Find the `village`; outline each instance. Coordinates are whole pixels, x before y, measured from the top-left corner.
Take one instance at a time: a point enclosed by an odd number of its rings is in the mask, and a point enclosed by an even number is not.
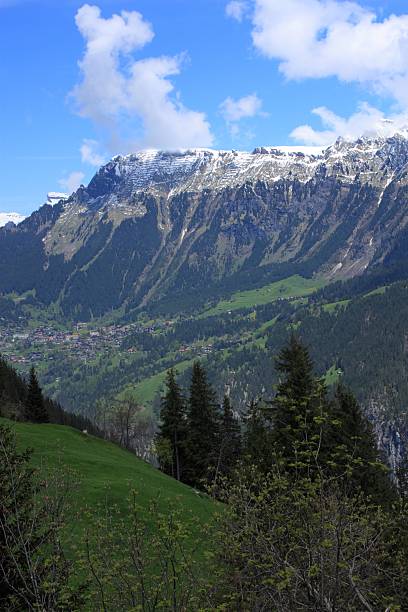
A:
[[[32,365],[36,366],[40,363],[51,362],[69,352],[70,357],[88,364],[104,354],[121,353],[133,354],[138,352],[137,342],[131,346],[125,341],[130,337],[139,334],[146,334],[157,335],[172,328],[175,322],[171,320],[160,321],[144,324],[138,322],[125,325],[108,325],[98,328],[94,328],[85,323],[79,323],[72,329],[60,329],[50,326],[40,326],[30,329],[22,325],[0,325],[0,355],[4,355],[10,362],[25,369]],[[180,356],[185,354],[206,356],[219,348],[223,348],[236,342],[230,340],[224,341],[220,345],[204,344],[197,342],[190,345],[181,344],[178,350]]]
[[[166,321],[144,326],[139,323],[132,323],[124,326],[114,325],[109,325],[96,329],[89,328],[86,323],[78,323],[73,330],[67,330],[57,329],[50,326],[41,326],[31,329],[19,325],[11,326],[0,326],[0,353],[7,357],[9,361],[15,364],[26,365],[36,364],[45,361],[52,361],[55,357],[54,353],[68,351],[71,356],[85,362],[95,359],[99,355],[120,349],[123,342],[128,336],[139,333],[147,333],[152,334],[157,333],[162,329],[170,326],[172,322]],[[130,348],[127,352],[134,352],[135,348]]]

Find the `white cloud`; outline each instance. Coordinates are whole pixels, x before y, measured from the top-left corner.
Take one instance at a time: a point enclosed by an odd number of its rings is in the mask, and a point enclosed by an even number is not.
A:
[[[239,133],[239,123],[242,119],[251,118],[260,115],[266,116],[266,113],[261,112],[262,106],[262,100],[254,93],[238,99],[234,99],[230,97],[226,98],[220,105],[220,111],[226,122],[233,136],[237,136]]]
[[[347,118],[340,117],[325,107],[315,108],[312,112],[321,119],[324,130],[315,130],[309,125],[303,125],[298,127],[291,133],[291,137],[297,141],[309,145],[329,145],[333,143],[338,136],[340,136],[347,140],[354,140],[363,135],[379,135],[384,137],[393,135],[397,131],[403,129],[408,123],[408,114],[402,113],[388,117],[381,111],[363,102],[357,112]]]
[[[98,151],[99,145],[97,141],[89,139],[85,139],[80,149],[81,154],[82,162],[89,164],[93,166],[99,167],[105,163],[105,157]]]
[[[370,105],[361,103],[357,111],[348,118],[340,117],[325,107],[314,109],[313,113],[321,119],[324,129],[316,130],[309,125],[298,126],[292,133],[292,137],[301,142],[315,144],[326,144],[332,142],[336,137],[355,138],[364,133],[375,131],[382,134],[401,128],[407,123],[408,109],[408,14],[383,18],[357,1],[336,0],[251,0],[252,39],[255,48],[266,57],[279,62],[279,69],[288,80],[315,79],[334,77],[345,83],[358,83],[373,93],[388,98],[394,106],[394,114],[391,118]]]
[[[243,0],[231,0],[226,7],[226,15],[229,17],[241,22],[245,16],[247,12],[248,8],[248,3]]]
[[[209,124],[204,114],[184,107],[169,78],[180,73],[184,56],[151,58],[135,61],[133,53],[151,41],[154,35],[151,25],[145,21],[141,13],[124,11],[105,20],[97,6],[85,5],[77,11],[76,24],[86,43],[86,51],[79,65],[82,73],[82,82],[76,86],[73,92],[80,114],[108,130],[112,147],[122,146],[129,149],[142,147],[177,148],[211,145],[213,140]],[[132,134],[121,139],[121,127],[131,125]]]
[[[63,190],[69,194],[73,193],[75,191],[79,188],[83,181],[85,177],[84,173],[80,171],[76,171],[59,180],[59,184],[63,189]]]
[[[260,113],[262,106],[262,100],[254,93],[236,100],[230,97],[224,100],[220,105],[220,109],[226,121],[231,122],[239,121],[244,118],[253,117]]]
[[[320,78],[333,76],[345,82],[357,82],[369,85],[374,90],[391,96],[401,104],[408,105],[408,15],[391,16],[381,21],[374,12],[355,2],[331,0],[255,0],[252,37],[255,47],[266,56],[280,61],[279,69],[288,79]]]

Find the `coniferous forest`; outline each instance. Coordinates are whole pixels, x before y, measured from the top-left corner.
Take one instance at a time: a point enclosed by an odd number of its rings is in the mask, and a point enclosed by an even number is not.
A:
[[[315,373],[309,349],[293,334],[278,354],[275,365],[278,378],[272,400],[251,400],[243,420],[227,396],[218,399],[200,362],[194,364],[188,389],[181,387],[176,370],[168,370],[154,446],[160,469],[170,478],[190,486],[214,507],[210,518],[198,527],[171,509],[163,515],[151,499],[148,524],[132,494],[124,509],[105,509],[105,519],[95,522],[94,531],[76,544],[73,558],[66,548],[66,529],[71,530],[69,514],[64,516],[62,498],[70,492],[64,486],[53,487],[31,464],[31,452],[19,448],[9,420],[0,425],[0,603],[3,610],[253,610],[405,610],[408,602],[408,477],[404,465],[393,474],[378,450],[374,433],[352,393],[340,384],[333,392]],[[3,361],[0,369],[1,414],[47,428],[50,420],[62,422],[63,411],[44,398],[33,369],[26,383]],[[46,515],[53,520],[40,521]]]

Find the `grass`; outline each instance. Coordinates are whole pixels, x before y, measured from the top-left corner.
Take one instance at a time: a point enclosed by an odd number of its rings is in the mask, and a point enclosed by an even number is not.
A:
[[[352,300],[348,299],[347,299],[335,302],[326,304],[323,305],[323,311],[331,313],[335,311],[339,308],[346,308],[350,302]]]
[[[326,373],[324,377],[326,385],[328,386],[332,386],[339,382],[341,376],[342,376],[343,372],[338,368],[337,369],[335,365],[333,365]]]
[[[383,287],[379,287],[368,293],[364,294],[363,298],[364,297],[365,298],[377,295],[384,295],[386,291],[388,288],[388,286],[381,286]]]
[[[247,291],[237,292],[228,300],[221,301],[214,307],[202,313],[201,317],[206,317],[219,315],[231,311],[242,309],[246,309],[270,303],[280,299],[285,299],[309,295],[321,288],[326,284],[326,280],[317,278],[309,279],[296,275],[283,280],[272,283],[261,288]]]
[[[122,399],[126,396],[130,396],[140,403],[144,405],[152,403],[156,395],[163,386],[168,368],[148,378],[144,379],[135,385],[129,385],[122,391],[118,395],[118,399]],[[192,360],[185,360],[175,365],[175,369],[180,373],[184,372],[187,368],[192,366],[193,362]]]
[[[64,473],[70,471],[78,475],[76,485],[72,492],[70,499],[77,515],[76,532],[85,522],[86,508],[110,507],[115,505],[122,510],[126,510],[128,495],[135,489],[138,493],[138,502],[145,513],[145,518],[149,518],[148,507],[151,500],[156,500],[160,511],[167,512],[170,504],[185,513],[186,519],[192,515],[204,523],[209,519],[215,506],[209,498],[198,494],[192,489],[167,476],[138,458],[133,454],[111,443],[83,433],[69,427],[49,424],[41,425],[11,422],[0,418],[0,424],[9,424],[16,433],[19,448],[33,448],[32,463],[43,470],[56,469]]]

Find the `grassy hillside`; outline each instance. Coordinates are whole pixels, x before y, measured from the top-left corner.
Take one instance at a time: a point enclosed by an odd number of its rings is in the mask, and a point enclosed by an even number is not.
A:
[[[166,511],[170,505],[175,506],[188,516],[192,515],[204,522],[209,518],[214,507],[213,503],[207,498],[198,494],[190,488],[168,477],[128,452],[109,442],[92,437],[68,427],[53,425],[38,425],[23,423],[13,423],[1,418],[0,423],[10,425],[16,431],[18,443],[21,448],[29,447],[33,449],[33,464],[44,469],[73,470],[77,476],[71,498],[72,505],[80,518],[85,507],[95,508],[100,504],[110,506],[114,504],[125,510],[127,504],[127,499],[132,489],[138,492],[140,505],[146,509],[150,501],[157,500],[159,509]]]
[[[135,385],[129,385],[116,396],[120,400],[130,396],[136,401],[144,405],[148,413],[149,413],[152,403],[157,393],[163,388],[168,369],[167,369],[143,380]],[[176,370],[181,373],[193,365],[193,360],[188,360],[177,363]]]
[[[215,316],[230,311],[241,309],[249,308],[273,302],[277,300],[310,295],[319,289],[325,286],[326,282],[322,279],[315,278],[311,279],[304,278],[298,275],[294,275],[286,279],[272,283],[258,289],[246,291],[237,292],[228,300],[221,301],[213,308],[205,312],[203,316]]]

